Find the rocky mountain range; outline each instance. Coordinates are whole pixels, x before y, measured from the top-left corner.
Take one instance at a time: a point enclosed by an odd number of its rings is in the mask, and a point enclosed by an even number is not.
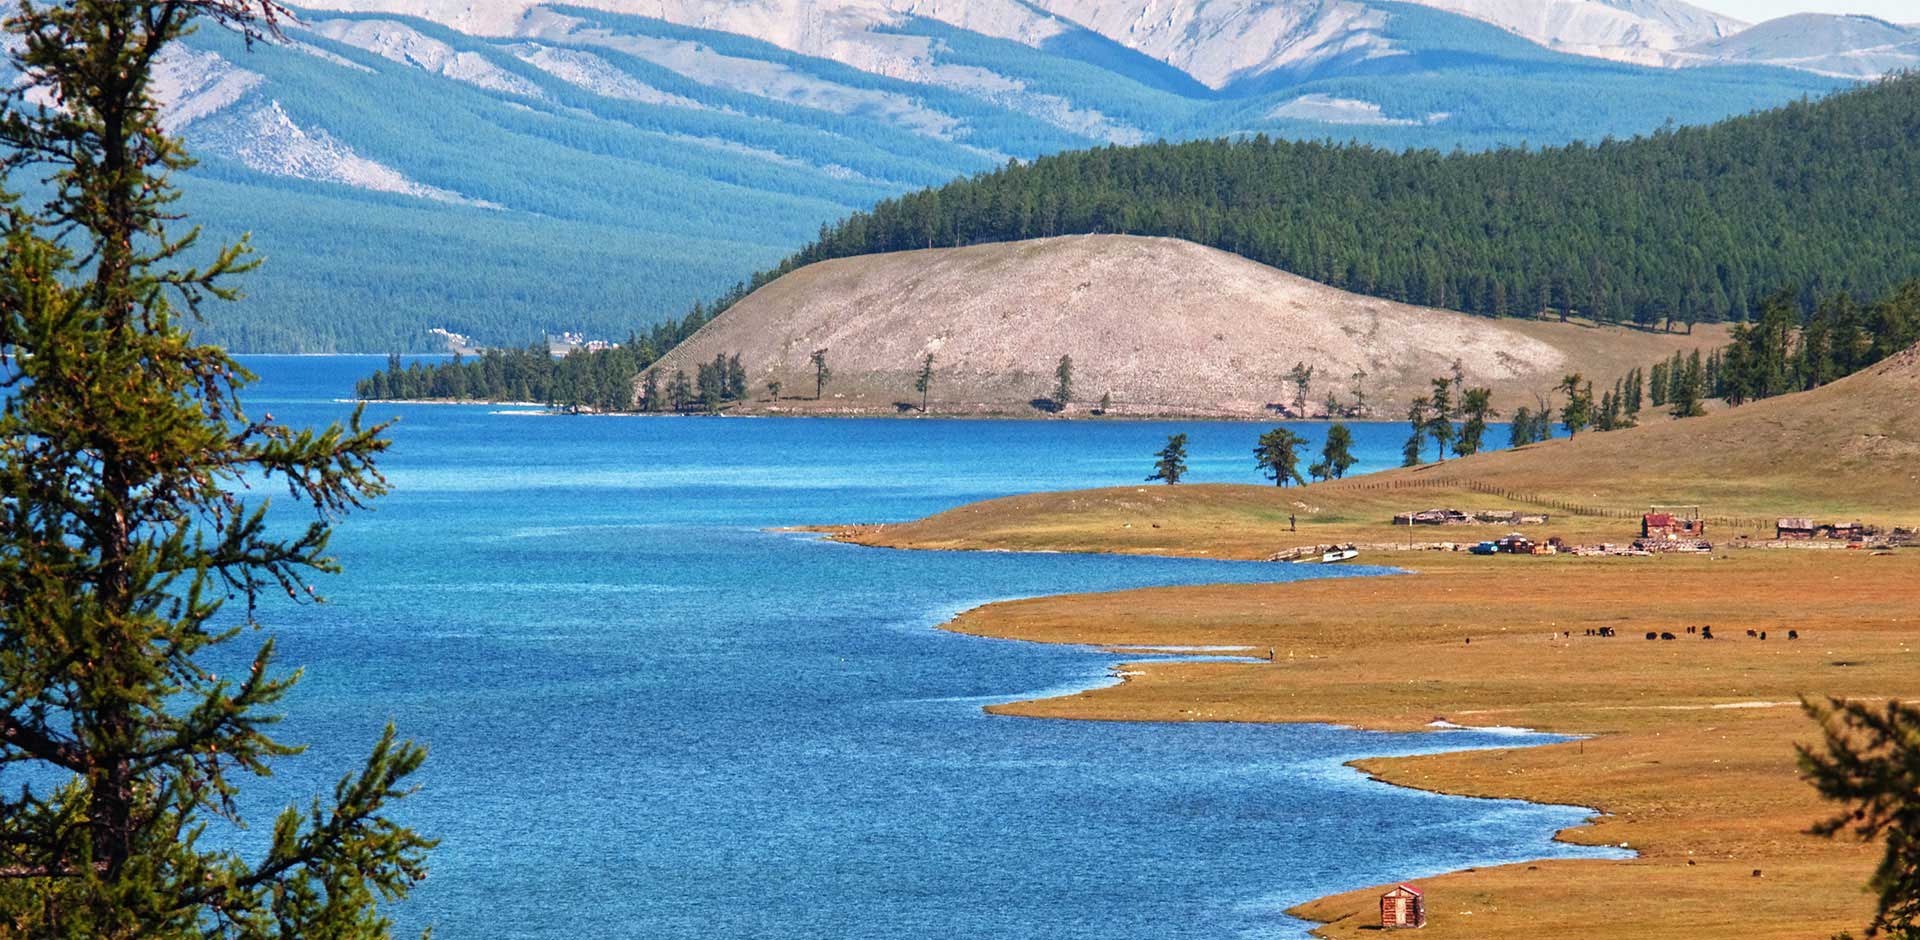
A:
[[[243,307],[217,313],[206,329],[238,349],[304,351],[427,348],[433,326],[500,344],[565,330],[617,338],[632,326],[677,313],[801,245],[825,223],[888,197],[1050,152],[1093,146],[1259,133],[1444,149],[1551,143],[1649,132],[1667,122],[1699,123],[1831,90],[1920,58],[1920,31],[1854,16],[1751,26],[1665,0],[1174,0],[590,0],[574,6],[516,0],[337,0],[301,9],[282,42],[252,45],[210,26],[166,62],[160,86],[170,121],[202,163],[187,178],[188,206],[220,238],[251,231],[268,260]]]

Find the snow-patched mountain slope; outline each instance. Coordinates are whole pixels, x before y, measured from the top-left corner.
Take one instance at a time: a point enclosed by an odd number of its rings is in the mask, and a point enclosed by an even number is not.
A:
[[[1691,46],[1681,53],[1690,60],[1705,63],[1759,63],[1848,78],[1868,78],[1920,67],[1920,27],[1897,25],[1874,17],[1799,14],[1770,21],[1723,39]]]
[[[1483,20],[1558,51],[1649,65],[1674,65],[1670,53],[1681,48],[1722,39],[1745,29],[1748,24],[1674,0],[1411,0],[1416,3]]]
[[[914,20],[935,22],[982,36],[1044,49],[1052,41],[1083,30],[1176,69],[1214,90],[1275,73],[1300,74],[1329,63],[1363,61],[1408,52],[1407,43],[1386,34],[1392,6],[1366,0],[775,0],[578,0],[570,5],[742,36],[888,77],[958,88],[955,78],[934,68],[934,41],[898,30]],[[1486,22],[1554,51],[1653,66],[1764,63],[1830,74],[1868,74],[1877,60],[1857,45],[1825,46],[1850,41],[1840,29],[1817,29],[1793,55],[1701,47],[1738,37],[1748,24],[1675,0],[1407,0],[1416,4]],[[538,0],[318,0],[319,9],[417,16],[481,37],[526,36]],[[1825,55],[1852,56],[1842,67],[1820,60]]]
[[[1393,45],[1377,34],[1386,14],[1361,0],[1127,0],[854,0],[582,0],[578,6],[748,37],[799,53],[831,59],[869,72],[912,81],[939,81],[930,68],[929,39],[890,32],[909,19],[928,20],[987,37],[1036,47],[1083,28],[1174,67],[1216,90],[1241,78],[1308,66],[1338,57],[1391,54]],[[532,0],[320,0],[314,8],[350,12],[403,14],[430,20],[475,35],[496,37],[523,36],[538,18]]]
[[[231,158],[255,172],[268,176],[335,183],[374,192],[391,193],[444,202],[485,205],[450,191],[416,182],[400,171],[363,156],[323,128],[303,126],[288,114],[280,102],[262,94],[265,75],[239,67],[218,53],[178,45],[162,54],[155,72],[154,93],[163,104],[162,121],[171,133],[186,135],[195,149]]]

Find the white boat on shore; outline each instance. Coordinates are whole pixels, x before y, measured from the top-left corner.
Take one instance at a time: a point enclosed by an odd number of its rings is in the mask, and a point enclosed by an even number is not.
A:
[[[1331,550],[1317,555],[1311,554],[1305,556],[1288,559],[1290,564],[1332,564],[1348,561],[1358,557],[1358,551],[1351,548]]]

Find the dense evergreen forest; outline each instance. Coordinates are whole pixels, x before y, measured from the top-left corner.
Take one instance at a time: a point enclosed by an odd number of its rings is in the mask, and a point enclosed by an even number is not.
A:
[[[561,408],[624,412],[636,408],[634,378],[742,295],[745,288],[737,288],[711,309],[699,303],[683,318],[654,325],[644,333],[635,333],[615,348],[577,351],[556,359],[543,340],[523,348],[491,349],[474,358],[455,356],[451,361],[433,365],[402,362],[398,355],[390,356],[387,368],[356,383],[356,396],[368,400],[457,400],[538,402]],[[712,380],[703,375],[703,385]]]
[[[1602,432],[1636,427],[1647,404],[1676,419],[1705,415],[1705,401],[1716,397],[1735,407],[1756,400],[1817,388],[1870,367],[1920,343],[1920,279],[1907,281],[1879,300],[1864,304],[1848,293],[1836,293],[1819,298],[1811,313],[1804,313],[1794,292],[1786,289],[1764,299],[1754,320],[1736,326],[1728,345],[1707,355],[1674,353],[1671,358],[1619,378],[1596,398],[1594,383],[1579,374],[1568,375],[1556,389],[1539,396],[1539,410],[1520,408],[1512,418],[1510,444],[1518,446],[1551,438],[1556,393],[1561,427],[1572,435],[1588,429]],[[1411,415],[1415,439],[1409,443],[1409,463],[1418,463],[1418,443],[1432,419],[1422,419],[1424,400]],[[1435,379],[1436,397],[1444,401],[1444,381]]]
[[[1920,188],[1920,76],[1905,76],[1829,97],[1702,127],[1665,129],[1649,137],[1543,150],[1503,149],[1480,153],[1391,150],[1255,138],[1105,148],[1046,157],[885,202],[822,231],[817,241],[753,282],[756,286],[807,263],[861,254],[1070,234],[1121,233],[1177,237],[1224,249],[1337,287],[1398,300],[1494,316],[1566,313],[1645,325],[1747,318],[1761,299],[1796,284],[1804,306],[1826,293],[1881,294],[1920,269],[1920,203],[1904,196]]]

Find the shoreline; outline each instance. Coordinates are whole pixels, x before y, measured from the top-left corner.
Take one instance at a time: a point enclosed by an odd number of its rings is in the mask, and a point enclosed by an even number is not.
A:
[[[1796,656],[1773,687],[1721,689],[1722,677],[1752,670],[1688,669],[1683,655],[1706,647],[1646,643],[1637,636],[1592,641],[1579,629],[1545,642],[1529,626],[1478,634],[1470,647],[1435,646],[1432,656],[1579,653],[1584,642],[1605,663],[1617,652],[1695,677],[1693,686],[1652,676],[1635,677],[1639,693],[1590,700],[1567,686],[1560,668],[1549,670],[1525,696],[1477,689],[1474,700],[1431,710],[1444,696],[1405,692],[1408,684],[1475,686],[1474,671],[1433,681],[1417,667],[1400,679],[1372,675],[1349,648],[1326,649],[1326,633],[1276,648],[1276,663],[1210,663],[1171,658],[1126,660],[1128,653],[1175,645],[1269,647],[1268,640],[1229,630],[1284,631],[1265,610],[1297,592],[1345,598],[1354,619],[1399,595],[1443,597],[1445,605],[1496,606],[1507,575],[1450,552],[1408,558],[1405,576],[1073,594],[987,604],[961,613],[938,628],[966,635],[1086,646],[1115,654],[1107,686],[984,706],[993,715],[1074,720],[1324,723],[1366,730],[1438,732],[1440,722],[1476,728],[1521,726],[1568,741],[1351,760],[1346,765],[1380,783],[1453,797],[1509,799],[1588,810],[1595,814],[1552,835],[1558,843],[1629,848],[1631,859],[1538,859],[1424,878],[1436,937],[1540,937],[1558,917],[1571,936],[1780,938],[1830,934],[1864,925],[1870,910],[1859,890],[1873,866],[1871,847],[1812,839],[1801,831],[1825,809],[1792,768],[1791,743],[1814,732],[1795,705],[1817,658],[1870,640],[1884,667],[1886,634],[1829,637],[1850,615],[1823,618],[1820,646],[1763,645],[1737,635],[1712,650],[1740,656]],[[1806,583],[1880,576],[1876,568],[1913,575],[1920,552],[1888,560],[1848,552],[1741,552],[1724,559],[1516,559],[1551,580],[1605,578],[1625,597],[1645,595],[1647,578],[1688,584],[1689,606],[1738,604],[1738,593],[1711,582],[1716,566],[1738,565],[1746,579],[1763,583],[1791,571]],[[1359,937],[1377,892],[1364,888],[1307,901],[1289,910],[1322,938]],[[1721,890],[1768,898],[1757,921],[1717,928],[1700,906]],[[1611,604],[1609,591],[1596,602],[1571,601],[1553,616],[1577,628],[1587,621],[1579,607]],[[1907,689],[1911,680],[1874,670],[1866,689]],[[1823,892],[1771,890],[1774,876],[1821,884]],[[1594,931],[1592,920],[1623,906],[1634,912],[1609,930]],[[1477,914],[1436,916],[1457,901]],[[1780,617],[1763,602],[1752,606],[1752,616]],[[1650,880],[1655,886],[1633,897],[1627,885]],[[1401,610],[1387,636],[1407,632]],[[1713,777],[1736,770],[1741,777],[1722,786]],[[1234,603],[1239,620],[1212,612]],[[1873,618],[1899,623],[1882,605]],[[1430,636],[1404,642],[1425,649]]]
[[[933,630],[992,641],[1073,646],[1108,657],[1104,673],[1089,672],[1086,679],[1049,688],[1002,696],[981,696],[980,711],[997,716],[1036,720],[1094,721],[1129,720],[1070,714],[1034,715],[1023,710],[1028,706],[1061,701],[1121,689],[1156,666],[1209,662],[1266,664],[1256,656],[1233,656],[1234,652],[1253,652],[1250,646],[1188,647],[1059,643],[963,630],[958,625],[974,614],[1006,605],[1057,599],[1076,595],[1044,595],[987,601],[961,610],[950,608],[930,613]],[[1325,760],[1355,773],[1361,785],[1378,785],[1457,799],[1524,803],[1531,807],[1576,811],[1583,815],[1583,822],[1553,831],[1549,841],[1568,845],[1605,849],[1616,847],[1566,838],[1570,832],[1590,826],[1607,813],[1598,806],[1459,792],[1397,780],[1369,768],[1373,763],[1555,747],[1590,739],[1584,735],[1496,725],[1479,726],[1437,721],[1416,729],[1372,727],[1363,722],[1287,721],[1262,724],[1318,725],[1354,731],[1416,734],[1442,741],[1447,734],[1467,733],[1525,738],[1543,737],[1549,740],[1415,749],[1411,753],[1375,754],[1342,760],[1335,754]],[[1287,908],[1282,915],[1301,924],[1311,936],[1320,937],[1327,922],[1315,919],[1307,909],[1341,894],[1321,896]],[[1582,858],[1525,856],[1500,865],[1509,866],[1559,862],[1603,862],[1637,858],[1639,851],[1623,843],[1615,850],[1628,853],[1624,858]],[[1354,579],[1392,579],[1421,576],[1417,571],[1395,569],[1350,577]],[[774,532],[823,534],[828,527],[790,526],[767,530]],[[887,551],[916,550],[861,545]],[[1125,659],[1130,655],[1151,655],[1153,659]],[[1152,556],[1188,561],[1187,556]],[[1195,719],[1193,723],[1218,723],[1209,719]],[[1442,877],[1459,872],[1442,872],[1430,877]],[[1343,893],[1368,890],[1364,885]]]
[[[1404,419],[1378,417],[1362,418],[1293,417],[1211,412],[1157,412],[1134,414],[1072,414],[1024,413],[1019,410],[901,412],[894,408],[726,410],[714,413],[692,412],[587,411],[571,413],[542,402],[516,402],[473,399],[363,399],[349,397],[332,399],[335,403],[350,404],[416,405],[541,408],[548,417],[601,417],[735,419],[797,419],[1060,422],[1162,423],[1176,421],[1195,423],[1263,425],[1404,424]]]

